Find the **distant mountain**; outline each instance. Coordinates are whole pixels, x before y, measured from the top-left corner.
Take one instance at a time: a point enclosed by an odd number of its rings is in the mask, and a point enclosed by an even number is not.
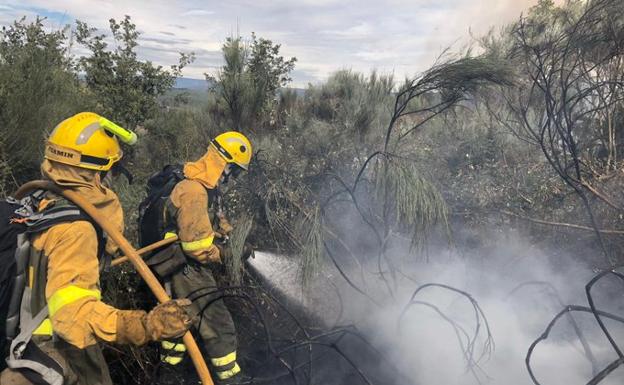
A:
[[[173,88],[176,90],[200,91],[202,92],[207,91],[211,84],[204,79],[197,79],[181,77],[176,79],[176,82]],[[299,88],[293,88],[287,87],[287,89],[294,90],[301,98],[305,93],[305,89]]]
[[[204,79],[197,79],[181,77],[176,79],[176,82],[173,89],[182,89],[198,91],[207,91],[210,84]]]

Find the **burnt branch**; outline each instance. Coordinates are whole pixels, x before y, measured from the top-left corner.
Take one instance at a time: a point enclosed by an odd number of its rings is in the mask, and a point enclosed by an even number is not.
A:
[[[461,350],[467,365],[467,369],[480,384],[482,382],[476,370],[480,371],[487,376],[480,367],[479,363],[490,358],[495,346],[488,321],[483,311],[478,303],[469,293],[444,284],[433,283],[429,283],[420,286],[416,289],[401,313],[398,320],[399,328],[401,327],[401,323],[411,306],[416,305],[426,306],[432,309],[452,327],[456,336]],[[475,323],[474,332],[470,336],[463,327],[453,320],[433,304],[416,299],[419,293],[428,288],[438,288],[454,292],[467,299],[473,308]],[[485,329],[485,337],[481,353],[476,357],[476,348],[483,326]]]
[[[526,366],[530,376],[534,384],[540,385],[535,375],[531,366],[531,358],[535,348],[541,342],[547,339],[551,331],[561,317],[572,312],[583,312],[592,314],[601,330],[611,345],[618,358],[605,368],[596,374],[594,370],[594,377],[586,384],[594,385],[600,382],[621,365],[624,363],[624,356],[621,349],[615,341],[604,323],[603,318],[609,319],[619,323],[624,324],[624,317],[619,316],[596,308],[594,300],[591,291],[594,285],[606,276],[611,275],[617,277],[620,281],[624,282],[624,275],[611,270],[607,270],[598,274],[589,281],[585,287],[586,295],[590,307],[575,305],[568,305],[555,316],[548,325],[543,333],[529,347],[525,360]]]

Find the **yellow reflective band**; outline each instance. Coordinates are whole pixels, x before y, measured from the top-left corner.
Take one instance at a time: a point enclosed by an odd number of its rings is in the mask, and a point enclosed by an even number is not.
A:
[[[34,279],[34,268],[33,266],[29,266],[28,273],[28,287],[32,288],[33,287]]]
[[[164,362],[171,365],[176,365],[180,363],[183,359],[182,357],[175,357],[165,356],[161,356],[161,362]]]
[[[75,286],[67,286],[56,291],[48,300],[48,307],[50,316],[53,317],[56,312],[64,306],[86,297],[93,297],[99,301],[101,298],[101,294],[99,290],[91,290],[85,289]]]
[[[43,321],[38,328],[33,331],[33,335],[46,336],[52,336],[53,334],[52,324],[49,318]]]
[[[162,348],[166,350],[173,350],[177,352],[186,352],[186,347],[184,343],[179,342],[179,343],[168,341],[162,341],[161,344]]]
[[[221,380],[229,379],[239,373],[241,370],[238,364],[236,363],[234,367],[232,369],[224,371],[217,371],[216,373],[218,378]]]
[[[236,351],[233,352],[222,357],[212,358],[211,361],[213,365],[213,366],[218,367],[225,366],[232,363],[232,362],[236,361]]]
[[[178,235],[174,232],[167,232],[164,237],[164,239],[168,239],[174,237],[175,237]]]
[[[209,248],[213,243],[214,237],[214,235],[209,236],[209,237],[195,241],[189,242],[181,242],[182,248],[184,251],[188,251],[190,252]]]

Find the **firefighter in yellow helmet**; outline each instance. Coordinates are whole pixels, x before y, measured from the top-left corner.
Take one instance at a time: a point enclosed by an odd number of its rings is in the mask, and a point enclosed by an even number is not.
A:
[[[187,301],[172,301],[156,307],[149,313],[138,310],[120,310],[102,302],[99,281],[99,252],[105,248],[107,253],[114,253],[118,247],[112,242],[106,242],[99,228],[85,216],[72,220],[59,220],[62,216],[56,215],[56,223],[19,241],[16,257],[27,261],[26,285],[22,295],[18,335],[14,333],[14,343],[7,361],[9,368],[0,373],[0,384],[7,385],[46,383],[56,385],[112,385],[112,380],[97,341],[139,345],[152,341],[181,336],[190,326],[191,320],[186,311]],[[70,188],[91,203],[122,232],[124,226],[122,209],[117,195],[101,183],[102,173],[108,172],[123,155],[117,138],[127,143],[136,142],[136,135],[93,113],[83,112],[64,120],[52,132],[46,144],[44,160],[40,168],[44,178],[63,188]],[[55,218],[51,213],[62,214],[67,207],[77,209],[73,204],[49,192],[40,191],[31,195],[41,218]],[[23,340],[24,345],[14,344]]]
[[[212,140],[205,154],[195,162],[186,163],[183,169],[184,179],[174,187],[165,205],[165,222],[180,238],[180,245],[186,257],[186,264],[171,276],[171,285],[174,298],[184,298],[203,289],[204,294],[208,292],[206,288],[218,289],[211,269],[215,263],[221,263],[223,255],[216,244],[220,238],[225,237],[232,229],[226,218],[218,212],[213,218],[218,226],[214,228],[211,219],[211,200],[220,184],[248,169],[252,156],[252,144],[242,133],[231,131],[219,135]],[[200,313],[199,332],[217,380],[221,384],[238,383],[241,377],[241,369],[236,359],[237,349],[236,332],[232,318],[222,299],[214,300],[218,295],[204,296],[194,300],[191,306],[193,313]],[[179,365],[185,352],[184,344],[173,341],[162,342],[161,360],[170,365]]]

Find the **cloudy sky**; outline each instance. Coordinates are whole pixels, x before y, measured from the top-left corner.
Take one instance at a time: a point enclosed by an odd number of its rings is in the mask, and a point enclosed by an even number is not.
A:
[[[78,19],[105,31],[110,17],[121,19],[126,14],[131,16],[141,32],[141,57],[166,66],[177,62],[178,52],[196,52],[196,61],[184,71],[184,77],[203,78],[204,72],[214,72],[221,63],[220,48],[225,38],[237,33],[247,38],[252,32],[281,44],[284,56],[295,56],[298,60],[293,76],[295,87],[322,81],[333,71],[346,68],[367,73],[374,69],[385,73],[392,72],[399,78],[412,75],[428,67],[446,46],[460,49],[470,43],[472,34],[477,36],[513,20],[538,0],[364,0],[360,1],[340,0],[247,0],[209,1],[191,0],[175,1],[91,0],[0,0],[0,24],[5,25],[20,17],[46,16],[48,28],[59,28]]]

